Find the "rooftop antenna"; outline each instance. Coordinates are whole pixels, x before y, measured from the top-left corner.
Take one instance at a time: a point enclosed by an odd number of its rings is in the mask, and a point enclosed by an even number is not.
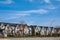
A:
[[[52,25],[55,21],[56,20],[52,20],[50,24],[50,27],[52,27]]]

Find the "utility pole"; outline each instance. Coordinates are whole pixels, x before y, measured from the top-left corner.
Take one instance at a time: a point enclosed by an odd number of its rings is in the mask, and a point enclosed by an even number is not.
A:
[[[53,26],[52,25],[55,21],[56,20],[52,20],[50,24],[50,28],[51,27]],[[52,27],[51,30],[50,32],[52,37]]]
[[[56,20],[52,20],[50,24],[50,27],[52,27],[52,25],[55,21]]]

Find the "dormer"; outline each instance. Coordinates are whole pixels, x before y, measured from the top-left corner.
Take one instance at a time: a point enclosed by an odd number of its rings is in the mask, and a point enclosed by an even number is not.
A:
[[[1,29],[3,29],[5,28],[4,24],[1,24],[0,28],[1,26]]]

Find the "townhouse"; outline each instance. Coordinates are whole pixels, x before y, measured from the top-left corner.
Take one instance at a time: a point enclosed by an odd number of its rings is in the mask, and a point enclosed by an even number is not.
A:
[[[43,26],[31,25],[30,26],[26,24],[20,24],[8,23],[0,22],[0,37],[2,34],[3,37],[7,37],[11,36],[16,37],[24,37],[29,36],[27,37],[32,36],[44,36],[42,37],[49,36],[53,36],[54,33],[57,37],[57,33],[60,37],[60,28],[49,27],[47,26]]]

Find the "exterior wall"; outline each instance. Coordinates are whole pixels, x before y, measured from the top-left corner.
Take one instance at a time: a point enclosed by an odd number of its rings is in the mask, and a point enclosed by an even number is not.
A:
[[[36,27],[35,30],[35,36],[38,32],[38,35],[40,31],[40,27]]]
[[[0,27],[2,29],[6,28],[5,27],[4,24],[1,24]]]
[[[25,26],[24,30],[24,34],[28,35],[29,34],[29,30],[27,26]]]
[[[32,35],[32,29],[33,28],[29,27],[29,35]]]
[[[44,31],[44,27],[42,27],[41,34],[41,35],[45,35]]]

